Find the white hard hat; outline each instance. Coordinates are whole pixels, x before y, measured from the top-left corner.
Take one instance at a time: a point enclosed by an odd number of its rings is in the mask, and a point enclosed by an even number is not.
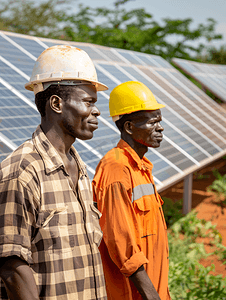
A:
[[[53,46],[47,49],[41,53],[36,62],[29,82],[25,84],[25,88],[29,90],[34,91],[35,94],[44,90],[51,84],[68,85],[77,85],[76,81],[83,82],[89,82],[95,86],[97,91],[101,91],[109,89],[108,87],[102,83],[98,82],[96,70],[94,65],[92,61],[86,52],[78,48],[72,46],[66,45],[56,45],[58,46]]]

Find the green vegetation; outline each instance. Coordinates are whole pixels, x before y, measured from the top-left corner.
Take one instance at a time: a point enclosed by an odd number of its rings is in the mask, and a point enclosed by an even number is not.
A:
[[[221,236],[212,223],[207,221],[198,219],[196,216],[197,213],[193,211],[180,219],[171,226],[168,236],[169,240],[170,257],[169,266],[169,284],[172,300],[177,300],[181,299],[192,300],[196,299],[203,300],[221,300],[226,299],[226,278],[224,278],[220,275],[214,276],[209,273],[214,270],[214,265],[205,268],[204,266],[199,263],[200,259],[208,256],[212,254],[216,254],[222,262],[226,261],[226,247],[221,244]],[[203,243],[197,243],[196,239],[200,237],[210,239],[209,243],[213,246],[213,251],[207,254]]]
[[[226,64],[226,45],[223,45],[218,49],[214,47],[209,48],[206,55],[198,56],[198,60],[205,63],[220,64]]]
[[[197,218],[197,212],[193,211],[185,216],[182,215],[182,200],[178,201],[174,203],[171,199],[163,197],[164,203],[163,208],[167,224],[169,228],[168,236],[169,242],[169,286],[172,300],[193,300],[197,299],[202,300],[226,300],[226,277],[224,278],[220,275],[215,276],[209,273],[215,269],[214,265],[206,267],[199,263],[201,259],[205,259],[209,256],[214,255],[224,264],[226,264],[226,248],[222,243],[222,238],[219,232],[213,224],[209,221]],[[226,196],[226,175],[222,176],[216,171],[214,171],[216,179],[209,189],[217,192],[219,197]],[[204,245],[200,240],[206,242],[210,248],[210,253],[206,252]]]
[[[213,172],[216,178],[212,184],[212,185],[209,186],[208,190],[214,192],[216,196],[216,200],[217,204],[218,204],[222,207],[226,206],[226,174],[222,175],[217,171],[217,170],[213,171]]]
[[[212,19],[207,19],[206,23],[194,27],[192,19],[171,19],[167,18],[163,19],[161,24],[155,21],[152,15],[146,12],[144,8],[135,9],[128,11],[121,6],[130,0],[119,0],[114,3],[114,9],[109,9],[108,7],[92,8],[78,3],[76,13],[71,13],[70,7],[75,4],[70,0],[44,0],[40,5],[31,0],[2,0],[0,4],[0,29],[44,37],[62,39],[80,42],[88,42],[101,45],[159,55],[170,61],[171,57],[178,57],[188,59],[194,58],[202,53],[204,45],[200,42],[204,40],[208,41],[222,38],[222,36],[215,33],[216,21]],[[190,42],[197,41],[197,47]]]
[[[165,197],[163,197],[164,204],[163,206],[163,210],[167,227],[169,227],[172,225],[182,217],[183,217],[182,212],[182,199],[178,201],[174,202],[173,201],[172,199]]]

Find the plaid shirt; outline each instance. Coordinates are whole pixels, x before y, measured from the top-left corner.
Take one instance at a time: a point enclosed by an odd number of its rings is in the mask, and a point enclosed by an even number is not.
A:
[[[101,260],[98,248],[102,235],[99,225],[100,212],[93,206],[91,186],[84,164],[75,149],[71,147],[71,152],[78,164],[79,169],[78,194],[65,168],[60,156],[51,144],[39,126],[31,139],[24,143],[0,164],[0,257],[16,255],[26,261],[32,270],[39,292],[40,299],[53,300],[71,300],[106,299],[106,293]],[[1,282],[0,299],[8,299],[3,282]]]

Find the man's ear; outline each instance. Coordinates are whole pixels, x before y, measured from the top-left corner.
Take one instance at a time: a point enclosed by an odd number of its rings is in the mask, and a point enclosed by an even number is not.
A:
[[[132,135],[133,133],[133,129],[134,125],[132,121],[126,121],[124,124],[124,129],[123,127],[124,130],[127,134]]]
[[[50,106],[50,107],[53,111],[57,113],[61,113],[62,111],[62,104],[63,100],[58,96],[56,95],[52,95],[49,100]]]

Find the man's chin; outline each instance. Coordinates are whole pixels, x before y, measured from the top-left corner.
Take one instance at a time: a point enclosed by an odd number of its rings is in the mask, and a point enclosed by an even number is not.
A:
[[[88,134],[82,135],[76,138],[79,138],[81,140],[89,140],[93,138],[93,132],[91,132]]]
[[[156,148],[160,147],[161,142],[159,142],[155,144],[151,146],[149,147],[151,148]]]

